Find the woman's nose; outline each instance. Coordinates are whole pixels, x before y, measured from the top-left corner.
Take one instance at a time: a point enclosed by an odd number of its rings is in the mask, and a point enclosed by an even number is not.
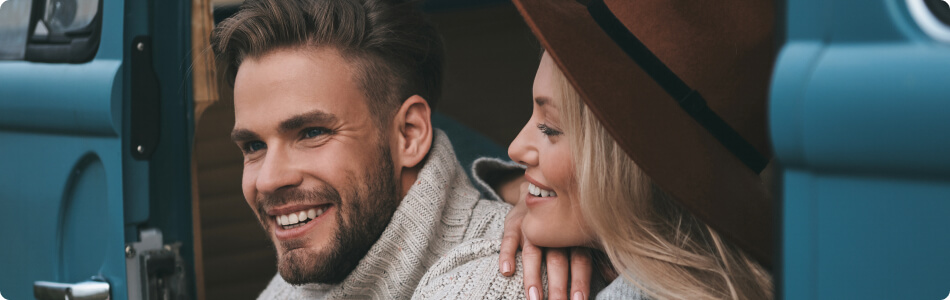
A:
[[[537,165],[538,161],[538,155],[536,147],[532,144],[533,142],[532,136],[530,131],[532,128],[529,121],[519,133],[517,137],[513,140],[508,149],[508,156],[514,161],[527,166]]]

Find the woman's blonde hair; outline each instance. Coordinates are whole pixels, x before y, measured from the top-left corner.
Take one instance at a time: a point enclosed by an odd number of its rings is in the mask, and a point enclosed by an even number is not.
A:
[[[771,275],[735,245],[722,239],[716,231],[676,204],[671,196],[657,187],[639,168],[609,134],[583,102],[579,95],[559,69],[555,68],[554,81],[556,88],[554,98],[560,99],[560,110],[564,128],[568,135],[574,161],[578,197],[583,215],[617,272],[651,297],[659,299],[769,299],[773,296]]]

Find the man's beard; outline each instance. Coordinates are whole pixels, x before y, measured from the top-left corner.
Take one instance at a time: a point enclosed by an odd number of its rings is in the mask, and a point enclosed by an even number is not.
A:
[[[309,191],[294,188],[277,192],[258,201],[258,212],[263,212],[264,204],[274,206],[292,202],[311,203],[332,203],[336,208],[337,229],[326,249],[322,251],[315,249],[304,249],[308,241],[296,240],[274,242],[280,243],[285,252],[278,255],[278,271],[285,281],[293,285],[312,283],[335,284],[341,282],[354,270],[358,263],[376,242],[389,223],[400,202],[398,192],[393,174],[393,165],[388,147],[381,147],[376,171],[371,170],[362,181],[349,177],[347,182],[364,183],[359,186],[354,185],[347,188],[350,199],[344,203],[338,191],[332,187],[324,185]],[[266,232],[269,223],[263,215],[261,220]]]

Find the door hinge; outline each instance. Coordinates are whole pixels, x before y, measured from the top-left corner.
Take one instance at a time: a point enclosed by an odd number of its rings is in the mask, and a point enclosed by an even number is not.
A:
[[[177,299],[189,299],[190,295],[187,291],[187,284],[185,270],[185,264],[180,254],[180,242],[168,244],[163,244],[161,231],[157,229],[145,229],[140,232],[140,241],[127,245],[125,250],[126,256],[128,283],[128,294],[130,300],[154,300]]]

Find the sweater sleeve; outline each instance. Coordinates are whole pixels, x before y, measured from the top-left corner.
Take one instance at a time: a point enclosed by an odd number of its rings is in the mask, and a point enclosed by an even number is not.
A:
[[[498,260],[500,248],[500,240],[473,239],[460,244],[445,256],[425,274],[411,299],[524,299],[523,284],[523,271],[520,255],[516,255],[516,273],[510,277],[502,276],[498,269]]]
[[[412,299],[524,299],[523,284],[523,271],[520,252],[516,257],[515,274],[509,277],[502,276],[498,268],[498,263],[504,220],[510,205],[504,202],[481,200],[474,209],[471,223],[466,232],[466,240],[444,254],[423,276],[414,293]]]

